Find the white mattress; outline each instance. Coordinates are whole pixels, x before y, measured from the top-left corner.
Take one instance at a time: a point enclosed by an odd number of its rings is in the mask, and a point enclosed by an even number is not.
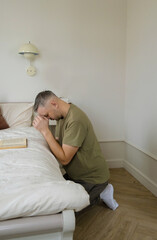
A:
[[[1,130],[0,133],[0,139],[10,138],[25,137],[28,139],[28,148],[16,149],[0,150],[0,220],[8,219],[27,216],[44,215],[57,213],[66,209],[74,209],[75,211],[79,211],[89,205],[89,196],[82,186],[71,181],[66,181],[63,177],[60,170],[58,162],[50,151],[48,146],[40,132],[32,127],[21,127],[21,128]]]

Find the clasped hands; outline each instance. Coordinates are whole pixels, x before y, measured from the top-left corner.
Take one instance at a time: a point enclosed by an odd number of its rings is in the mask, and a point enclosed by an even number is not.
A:
[[[36,116],[34,120],[33,121],[33,126],[43,134],[45,131],[49,130],[49,121],[46,117]]]

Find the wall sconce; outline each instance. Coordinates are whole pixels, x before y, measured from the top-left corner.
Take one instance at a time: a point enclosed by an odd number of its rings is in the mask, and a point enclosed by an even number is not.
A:
[[[39,54],[39,52],[37,48],[35,47],[37,46],[35,46],[29,42],[29,43],[22,45],[19,50],[19,54],[23,55],[24,57],[30,61],[30,65],[27,70],[27,74],[30,76],[34,76],[36,73],[36,69],[33,65],[32,67],[32,62],[37,54],[38,56]]]

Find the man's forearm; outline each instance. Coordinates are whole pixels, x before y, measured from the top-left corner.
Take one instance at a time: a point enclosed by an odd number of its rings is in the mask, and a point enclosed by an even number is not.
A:
[[[68,160],[67,160],[64,152],[63,149],[55,139],[50,130],[46,130],[48,131],[42,132],[42,133],[50,148],[52,152],[60,163],[64,165],[66,165],[68,162]]]

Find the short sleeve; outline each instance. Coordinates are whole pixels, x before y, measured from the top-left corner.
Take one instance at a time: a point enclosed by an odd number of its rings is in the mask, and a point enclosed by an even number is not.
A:
[[[73,122],[68,126],[67,127],[65,130],[63,140],[63,142],[61,143],[72,146],[79,147],[81,146],[85,138],[87,130],[85,128],[80,122],[75,122],[77,121]]]

